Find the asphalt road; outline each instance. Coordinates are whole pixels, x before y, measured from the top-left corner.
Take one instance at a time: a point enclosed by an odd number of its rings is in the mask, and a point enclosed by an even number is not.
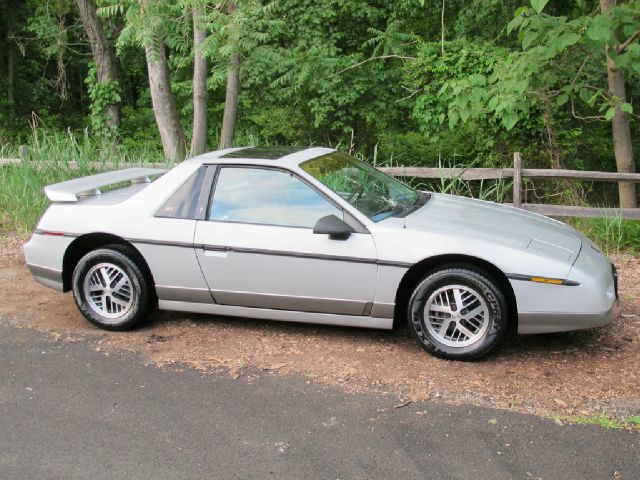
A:
[[[392,408],[398,400],[390,396],[354,395],[306,382],[304,378],[276,376],[258,372],[257,379],[231,379],[227,374],[206,374],[190,369],[160,369],[131,354],[106,355],[95,351],[87,341],[72,343],[47,340],[40,332],[0,326],[0,479],[153,479],[300,478],[335,479],[375,478],[430,479],[640,479],[640,433],[590,426],[562,426],[538,417],[483,408],[424,403]]]

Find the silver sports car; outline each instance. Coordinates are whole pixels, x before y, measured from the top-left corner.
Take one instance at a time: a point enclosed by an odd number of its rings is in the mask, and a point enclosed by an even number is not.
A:
[[[71,291],[80,310],[91,323],[109,330],[128,330],[147,318],[156,308],[183,311],[289,321],[388,329],[405,320],[418,341],[430,353],[445,358],[474,359],[493,349],[511,328],[522,334],[565,331],[605,325],[617,314],[617,281],[615,268],[590,240],[561,222],[515,208],[467,198],[418,191],[345,154],[326,148],[254,148],[215,151],[183,162],[171,170],[133,168],[85,177],[45,187],[45,193],[52,202],[23,251],[35,280],[61,291]]]

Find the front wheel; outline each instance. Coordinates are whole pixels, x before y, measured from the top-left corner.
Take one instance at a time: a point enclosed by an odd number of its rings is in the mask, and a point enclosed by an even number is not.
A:
[[[146,319],[154,307],[154,300],[151,290],[152,286],[136,261],[136,254],[125,247],[114,245],[92,251],[83,256],[74,270],[72,281],[74,298],[78,307],[87,320],[100,328],[117,331],[132,329]]]
[[[474,269],[461,267],[453,267],[439,270],[429,274],[418,284],[410,298],[408,307],[409,325],[420,344],[430,353],[441,358],[463,360],[470,360],[478,358],[486,354],[498,345],[504,336],[507,329],[507,302],[503,291],[489,276]]]

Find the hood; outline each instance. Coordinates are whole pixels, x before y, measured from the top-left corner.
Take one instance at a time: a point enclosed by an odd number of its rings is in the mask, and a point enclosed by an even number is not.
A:
[[[492,243],[533,250],[545,255],[567,261],[575,260],[582,244],[581,236],[567,225],[549,218],[520,209],[485,201],[449,195],[433,193],[429,201],[422,207],[405,217],[405,228],[410,229],[427,230],[435,233],[440,232],[471,239],[483,239]]]

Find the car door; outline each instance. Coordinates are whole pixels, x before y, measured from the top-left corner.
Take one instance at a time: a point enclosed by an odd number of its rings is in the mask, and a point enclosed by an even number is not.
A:
[[[197,223],[194,241],[202,270],[215,301],[221,304],[250,307],[350,315],[368,315],[373,301],[377,269],[375,244],[371,236],[363,226],[344,240],[331,239],[328,235],[314,234],[313,227],[319,218],[332,214],[344,219],[345,212],[292,172],[281,169],[258,166],[228,166],[218,167],[207,218]]]

